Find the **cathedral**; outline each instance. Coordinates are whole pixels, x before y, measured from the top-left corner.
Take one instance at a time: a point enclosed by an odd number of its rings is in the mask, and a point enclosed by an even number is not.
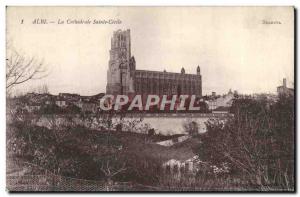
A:
[[[202,82],[199,65],[195,71],[196,74],[186,74],[184,68],[182,68],[180,73],[152,71],[144,70],[137,70],[134,56],[131,56],[131,45],[130,30],[123,31],[119,30],[113,33],[113,37],[111,39],[111,44],[109,65],[107,73],[107,82],[106,93],[114,95],[120,94],[124,95],[133,94],[137,94],[146,95],[150,94],[157,95],[195,95],[198,97],[202,97]]]

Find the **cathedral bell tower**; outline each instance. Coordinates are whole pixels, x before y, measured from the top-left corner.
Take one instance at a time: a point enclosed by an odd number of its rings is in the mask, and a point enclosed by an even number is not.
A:
[[[134,57],[131,57],[131,49],[130,30],[123,31],[119,30],[113,33],[113,37],[111,39],[110,59],[109,62],[107,74],[107,80],[106,93],[115,95],[120,94],[126,95],[134,92],[134,83],[133,83],[135,67],[135,62]]]

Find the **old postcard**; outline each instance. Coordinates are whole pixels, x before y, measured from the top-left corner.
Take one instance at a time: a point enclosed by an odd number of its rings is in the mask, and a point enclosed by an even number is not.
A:
[[[7,6],[6,11],[6,126],[7,130],[6,149],[6,187],[8,191],[173,191],[221,192],[227,191],[295,192],[295,153],[294,46],[294,7],[288,7],[79,7],[53,7]]]

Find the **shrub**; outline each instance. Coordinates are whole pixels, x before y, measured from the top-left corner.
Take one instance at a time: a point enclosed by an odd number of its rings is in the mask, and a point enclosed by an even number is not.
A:
[[[202,142],[198,148],[198,155],[202,160],[210,162],[215,165],[225,162],[229,163],[233,170],[237,172],[238,176],[246,178],[249,184],[262,187],[269,187],[289,190],[294,188],[294,101],[292,97],[285,97],[279,99],[276,103],[272,104],[264,100],[260,101],[249,99],[238,99],[234,101],[231,111],[235,116],[227,121],[217,120],[210,120],[207,124],[208,131],[201,136]]]

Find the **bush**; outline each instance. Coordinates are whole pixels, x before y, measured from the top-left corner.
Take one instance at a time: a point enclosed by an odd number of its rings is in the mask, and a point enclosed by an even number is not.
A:
[[[210,120],[207,124],[208,131],[201,136],[202,142],[198,148],[198,154],[201,159],[215,165],[219,165],[223,162],[229,163],[235,173],[239,176],[247,179],[248,184],[263,187],[267,187],[290,190],[294,188],[294,109],[294,101],[292,97],[285,97],[279,99],[276,103],[271,104],[265,100],[260,101],[249,99],[238,99],[234,101],[231,111],[235,116],[227,121],[221,120]]]

